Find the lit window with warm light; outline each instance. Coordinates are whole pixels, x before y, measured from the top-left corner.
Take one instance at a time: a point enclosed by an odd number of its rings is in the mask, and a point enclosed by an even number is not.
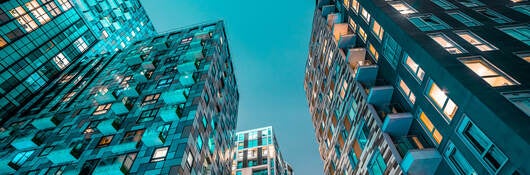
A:
[[[439,87],[434,81],[431,81],[428,86],[427,90],[427,94],[430,100],[433,101],[435,106],[440,110],[441,110],[446,120],[451,121],[455,114],[458,108],[458,106],[447,96],[446,92]]]
[[[401,79],[400,78],[398,86],[401,92],[405,97],[406,98],[407,98],[410,103],[410,104],[414,104],[416,99],[416,98],[415,94],[411,91],[408,85]]]
[[[357,25],[354,20],[350,17],[348,17],[349,26],[353,32],[354,30],[355,32]]]
[[[9,11],[12,16],[16,18],[16,19],[20,24],[26,31],[26,32],[30,32],[38,28],[38,26],[37,24],[30,15],[26,13],[26,12],[22,6],[19,6]]]
[[[60,53],[54,57],[53,60],[55,63],[61,70],[65,68],[70,64],[68,59],[65,57],[63,53]]]
[[[486,51],[497,50],[497,48],[480,37],[470,31],[456,31],[455,33],[460,37],[466,41],[471,44],[478,49],[482,51]]]
[[[427,115],[422,111],[420,114],[419,119],[420,122],[424,128],[433,139],[439,144],[440,144],[443,138],[443,137],[433,124]]]
[[[515,84],[517,84],[513,81],[506,75],[482,57],[480,56],[473,56],[475,57],[471,57],[459,58],[459,59],[462,63],[489,84],[494,87],[514,85]]]
[[[359,9],[359,4],[357,0],[352,0],[351,5],[351,9],[356,13],[358,13]]]
[[[376,61],[377,61],[379,57],[379,53],[378,52],[373,45],[373,44],[368,43],[369,47],[368,45],[369,48],[369,52],[373,57],[375,60]]]
[[[377,21],[373,20],[372,31],[377,37],[380,41],[383,39],[384,30]]]
[[[368,23],[370,22],[371,14],[365,9],[361,7],[360,6],[361,14],[362,18]]]
[[[515,53],[516,55],[517,56],[526,61],[529,63],[530,63],[530,52],[523,52],[519,53]]]
[[[359,34],[359,35],[363,41],[366,41],[367,37],[367,34],[365,32],[362,28],[363,27],[359,27],[359,32],[358,30]]]
[[[387,3],[390,5],[396,10],[400,13],[405,15],[408,14],[412,14],[417,12],[417,11],[406,3],[402,1],[391,1]]]
[[[444,34],[440,33],[436,33],[434,34],[429,34],[430,37],[437,43],[442,47],[448,52],[451,54],[457,54],[466,53],[467,51],[453,41]]]
[[[40,23],[41,25],[46,23],[51,19],[41,6],[39,4],[36,0],[29,1],[31,2],[26,3],[26,6]]]
[[[421,67],[421,66],[418,65],[411,57],[406,54],[406,58],[404,62],[409,71],[421,82],[423,80],[425,73]]]
[[[92,115],[99,115],[107,113],[110,108],[112,105],[112,103],[108,103],[110,104],[105,104],[97,106],[96,110],[95,111]]]

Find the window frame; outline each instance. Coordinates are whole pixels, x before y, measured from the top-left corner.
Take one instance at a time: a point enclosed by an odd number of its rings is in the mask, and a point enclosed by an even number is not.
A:
[[[152,154],[149,162],[152,163],[156,162],[165,161],[167,157],[168,151],[169,153],[169,147],[171,146],[166,146],[162,147],[155,148]],[[157,155],[159,154],[162,149],[163,155]]]
[[[453,32],[462,39],[466,41],[468,44],[472,45],[477,49],[483,52],[492,51],[498,50],[498,48],[492,44],[488,42],[479,36],[469,30],[458,30]],[[480,48],[485,47],[489,47],[489,50],[484,50]],[[469,38],[470,36],[471,41],[465,38],[466,33]],[[473,41],[477,42],[479,43],[473,43]]]
[[[437,33],[431,33],[427,34],[437,45],[441,47],[445,50],[450,54],[454,55],[457,54],[461,54],[468,53],[468,51],[466,50],[457,43],[450,38],[446,35],[443,33],[439,32]],[[440,42],[440,41],[436,39],[434,38],[439,38],[443,40],[446,44]]]
[[[485,82],[492,87],[503,87],[510,86],[519,85],[519,82],[518,82],[510,76],[502,71],[502,70],[498,68],[483,57],[481,56],[471,56],[469,57],[462,57],[458,58],[459,61],[477,76],[479,77]],[[478,63],[482,65],[483,67],[487,68],[489,72],[495,73],[495,75],[481,75],[477,72],[475,71],[479,71],[473,69],[467,64],[465,63]],[[501,77],[505,80],[512,84],[495,86],[485,79],[490,78],[498,78],[496,77]]]
[[[438,85],[434,80],[430,79],[426,87],[425,93],[426,97],[428,100],[434,107],[443,117],[447,123],[450,123],[452,120],[456,115],[459,109],[459,107],[449,96],[446,91],[445,91],[441,88]],[[432,98],[431,92],[433,87],[435,87],[441,91],[445,97],[444,96],[444,100],[439,101],[433,97]],[[447,111],[448,109],[447,110],[448,105],[454,106],[454,109],[452,111]],[[444,101],[441,104],[440,101]]]

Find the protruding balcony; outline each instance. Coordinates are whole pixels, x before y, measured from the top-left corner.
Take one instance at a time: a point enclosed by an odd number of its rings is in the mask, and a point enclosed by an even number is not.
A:
[[[378,68],[377,64],[373,64],[370,60],[366,60],[366,50],[363,48],[350,48],[352,49],[348,49],[347,58],[347,60],[354,73],[354,76],[355,80],[360,82],[365,85],[369,85],[370,86],[374,84],[377,76]]]
[[[188,97],[188,93],[186,89],[181,89],[177,90],[169,90],[162,93],[161,96],[165,103],[171,105],[179,104],[184,103],[186,102]]]
[[[322,4],[322,16],[325,17],[326,17],[327,20],[328,15],[335,12],[336,6],[334,5],[329,5],[329,1],[328,3]]]
[[[399,137],[406,136],[412,123],[413,119],[413,118],[412,114],[407,112],[408,113],[395,113],[387,114],[384,120],[382,128],[384,132],[388,133],[392,136],[395,137]]]
[[[138,97],[139,95],[140,90],[138,89],[137,85],[131,85],[124,87],[122,92],[120,93],[124,95],[122,96],[129,97]]]
[[[437,150],[433,148],[417,150],[409,150],[401,162],[401,166],[403,170],[407,174],[422,174],[429,175],[434,174],[440,163],[442,159],[441,155]]]
[[[178,120],[182,117],[182,113],[183,109],[177,105],[173,105],[171,106],[166,106],[160,109],[159,112],[160,117],[161,117],[164,122],[169,122]]]
[[[11,163],[11,158],[10,160],[9,156],[5,156],[1,159],[0,160],[0,174],[14,174],[20,167],[17,166]]]
[[[380,106],[384,106],[390,104],[390,100],[391,100],[394,89],[393,86],[389,85],[387,86],[378,86],[370,88],[370,90],[368,95],[367,102],[376,106],[376,107]]]
[[[328,14],[327,17],[327,21],[328,25],[330,28],[334,26],[334,24],[336,24],[341,23],[342,19],[342,14],[338,13],[331,13],[333,14]]]
[[[59,125],[61,123],[62,119],[56,116],[49,116],[51,117],[47,117],[36,119],[31,123],[36,129],[41,130],[57,127],[57,125]]]
[[[352,46],[355,42],[355,35],[350,31],[349,26],[347,23],[339,23],[333,25],[333,29],[332,29],[335,40],[337,43],[339,48],[346,48]]]
[[[129,100],[131,99],[127,97],[123,97],[122,100],[119,101],[112,104],[111,109],[115,114],[120,115],[128,113],[132,108],[133,106],[134,105],[132,100]]]
[[[134,79],[139,82],[145,82],[149,79],[148,78],[146,75],[147,71],[146,70],[142,70],[142,71],[134,73],[133,78]]]
[[[46,156],[52,163],[56,164],[60,164],[70,162],[77,161],[81,155],[85,147],[83,144],[77,144],[69,148],[55,150],[51,152]]]
[[[94,98],[98,104],[104,104],[108,103],[113,102],[117,99],[116,98],[107,88],[108,87],[99,87],[99,88],[94,96]]]
[[[192,85],[196,83],[196,78],[194,74],[190,73],[191,74],[183,74],[179,77],[179,81],[183,86],[187,87]]]
[[[156,67],[156,62],[152,61],[144,61],[141,65],[143,69],[148,70],[154,70]]]
[[[125,60],[127,64],[128,65],[130,66],[139,64],[143,62],[143,59],[139,53],[135,52],[132,52],[126,56]]]
[[[124,166],[123,162],[126,161],[122,158],[121,160],[119,157],[111,157],[113,158],[108,158],[101,161],[100,162],[94,170],[93,175],[123,175],[127,174],[126,168]]]
[[[130,142],[123,143],[116,145],[112,146],[111,151],[111,152],[116,153],[122,153],[132,151],[137,149],[139,145],[139,142],[135,141]]]
[[[197,61],[188,61],[190,62],[185,62],[181,64],[178,65],[177,68],[179,71],[179,72],[188,73],[192,73],[196,71],[197,71],[199,62]]]
[[[164,144],[165,140],[165,137],[164,137],[162,132],[157,129],[157,127],[151,127],[147,129],[146,130],[143,135],[141,141],[142,139],[142,143],[147,146],[155,146]]]
[[[195,61],[199,58],[203,58],[204,56],[203,52],[202,47],[200,44],[200,42],[199,40],[199,44],[193,48],[189,49],[182,57],[182,60],[186,61],[190,61],[194,62]]]
[[[120,120],[116,118],[117,119],[109,119],[101,121],[97,126],[97,129],[104,135],[106,135],[115,134],[119,129],[120,124]]]
[[[17,138],[11,142],[11,145],[18,150],[24,150],[29,149],[36,148],[42,144],[44,139],[42,134],[29,134],[29,135]]]

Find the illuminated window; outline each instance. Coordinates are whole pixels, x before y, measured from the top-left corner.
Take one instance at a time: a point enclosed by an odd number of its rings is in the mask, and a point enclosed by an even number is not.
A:
[[[343,81],[343,84],[340,91],[340,95],[341,99],[345,99],[344,98],[347,92],[348,86],[348,85],[347,81]]]
[[[530,52],[522,52],[520,53],[515,53],[516,55],[517,56],[526,61],[530,63]]]
[[[121,142],[121,143],[138,142],[140,141],[145,130],[144,129],[140,129],[142,130],[130,131],[126,132]]]
[[[361,7],[360,10],[361,10],[361,14],[362,18],[367,22],[365,23],[369,23],[370,22],[371,14],[365,9]]]
[[[61,53],[60,53],[54,57],[53,60],[57,66],[61,69],[63,69],[70,64],[69,63],[68,59],[66,59],[66,57]]]
[[[9,11],[12,16],[16,18],[16,19],[20,24],[26,31],[26,32],[30,32],[38,28],[38,26],[31,16],[28,14],[26,12],[22,6],[19,6]]]
[[[26,2],[26,6],[40,23],[42,24],[40,25],[47,23],[50,19],[50,18],[46,12],[44,10],[39,4],[36,0],[33,0],[27,3]]]
[[[153,94],[145,96],[143,100],[142,105],[144,105],[153,104],[157,102],[160,96],[160,95],[158,92],[157,94]]]
[[[187,157],[186,160],[186,161],[188,168],[191,168],[193,166],[194,158],[192,153],[190,152],[192,151],[189,151],[186,157]]]
[[[421,67],[421,66],[418,65],[411,57],[406,54],[405,53],[406,57],[405,62],[404,62],[409,71],[413,74],[414,74],[417,79],[421,82],[423,80],[425,73]]]
[[[436,128],[431,121],[427,115],[422,111],[421,110],[419,120],[422,125],[424,128],[433,139],[439,144],[440,144],[443,138],[443,137]]]
[[[359,27],[359,34],[362,40],[366,42],[367,36],[367,35],[363,29],[361,28],[363,27]]]
[[[88,47],[86,43],[82,37],[78,38],[74,43],[74,44],[78,49],[80,52],[84,52]]]
[[[415,94],[411,91],[407,84],[401,79],[399,81],[399,87],[401,88],[399,88],[405,97],[406,98],[407,98],[410,103],[413,104],[415,103],[416,98]]]
[[[501,24],[513,22],[513,20],[494,11],[490,9],[484,8],[486,9],[476,9],[475,11],[492,20],[496,22]]]
[[[77,92],[71,92],[67,94],[62,98],[61,102],[62,101],[63,102],[67,102],[71,100],[72,98],[76,93]]]
[[[2,48],[7,45],[7,43],[0,35],[0,48]]]
[[[431,14],[427,14],[429,15],[416,16],[412,17],[409,18],[409,21],[415,25],[419,30],[424,31],[432,31],[437,30],[450,29],[451,27],[437,17]]]
[[[110,136],[103,136],[98,143],[96,147],[99,148],[109,146],[113,138],[113,135],[108,135]]]
[[[112,103],[108,103],[110,104],[106,104],[100,105],[98,106],[95,111],[92,115],[99,115],[107,113],[110,108],[112,105]]]
[[[10,166],[16,170],[18,170],[30,157],[35,151],[33,150],[29,151],[28,151],[17,153],[13,159],[9,163]]]
[[[396,10],[400,13],[403,14],[410,14],[418,12],[413,8],[411,7],[406,3],[401,1],[390,1],[389,4],[390,5]]]
[[[155,108],[155,109],[146,110],[142,111],[141,115],[139,116],[138,123],[150,121],[154,120],[159,110],[159,108]]]
[[[456,34],[466,41],[474,46],[478,49],[482,51],[486,51],[497,50],[497,48],[491,44],[486,41],[475,34],[469,31],[457,31]]]
[[[462,12],[458,11],[453,11],[455,12],[447,12],[447,14],[465,25],[469,27],[482,25],[482,23],[481,23],[469,16]]]
[[[58,7],[54,1],[50,1],[46,3],[45,2],[45,7],[47,8],[49,13],[53,16],[55,17],[56,16],[60,15],[62,13],[60,9]]]
[[[65,11],[70,10],[68,9],[72,8],[72,6],[70,2],[68,1],[70,0],[58,0],[59,3],[63,9]]]
[[[528,25],[526,26],[508,27],[500,28],[500,30],[514,38],[530,46],[530,28]]]
[[[457,133],[463,140],[470,149],[473,154],[482,162],[487,165],[486,167],[490,173],[495,174],[499,171],[508,160],[508,159],[500,149],[496,146],[493,143],[484,133],[484,132],[477,127],[466,115],[464,118],[458,128]]]
[[[373,20],[373,23],[372,30],[377,37],[380,41],[383,39],[384,30],[379,24],[377,21]]]
[[[181,40],[181,44],[185,44],[190,43],[193,38],[194,37],[187,37],[189,38],[185,38]]]
[[[505,74],[483,58],[484,57],[478,56],[473,56],[475,57],[471,57],[459,58],[460,61],[489,84],[494,87],[514,85],[515,83],[506,75]]]
[[[357,26],[354,20],[350,17],[348,17],[349,24],[349,28],[350,27],[352,31],[356,31],[356,28]]]
[[[428,95],[438,109],[442,110],[445,117],[448,121],[452,120],[458,108],[458,107],[446,94],[446,92],[439,88],[439,86],[433,81],[432,80],[429,84],[427,91]]]
[[[434,34],[429,34],[430,37],[437,43],[442,47],[448,52],[451,54],[457,54],[466,53],[467,51],[453,41],[444,34],[440,33],[436,33]]]
[[[344,5],[346,9],[350,8],[350,0],[343,0]]]
[[[454,9],[458,8],[456,6],[446,0],[431,0],[433,3],[446,10]]]
[[[107,31],[103,30],[102,33],[103,39],[108,38],[109,35],[108,35]]]
[[[369,47],[369,52],[377,62],[378,59],[379,57],[379,54],[373,45],[373,44],[368,43]]]
[[[477,0],[457,0],[459,3],[467,7],[473,7],[484,6],[484,4]]]
[[[515,10],[528,16],[530,16],[530,5],[518,5],[516,6],[512,6],[511,8]]]
[[[149,162],[155,162],[162,161],[166,159],[166,157],[168,150],[169,147],[163,147],[159,148],[155,149],[155,150],[151,158],[151,161]]]
[[[357,0],[352,0],[351,7],[352,10],[356,13],[358,13],[359,9],[359,4]]]

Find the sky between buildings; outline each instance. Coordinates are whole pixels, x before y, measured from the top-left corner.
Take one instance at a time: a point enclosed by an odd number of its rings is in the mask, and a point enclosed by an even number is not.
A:
[[[280,148],[287,160],[292,164],[296,174],[307,175],[322,174],[322,163],[320,158],[303,86],[306,61],[308,57],[308,49],[314,5],[314,1],[300,0],[275,0],[259,1],[225,0],[141,0],[158,33],[199,23],[220,20],[224,20],[231,53],[233,59],[240,96],[237,131],[240,131],[272,125],[276,133]]]

